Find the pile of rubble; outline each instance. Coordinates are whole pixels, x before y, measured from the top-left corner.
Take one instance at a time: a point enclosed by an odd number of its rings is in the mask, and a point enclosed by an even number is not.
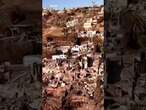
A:
[[[103,69],[102,50],[104,37],[103,36],[103,24],[104,26],[103,17],[103,13],[104,9],[101,5],[101,7],[87,7],[83,8],[71,9],[60,11],[54,11],[44,10],[43,17],[43,44],[43,48],[44,54],[42,62],[43,64],[42,72],[43,90],[43,100],[42,109],[45,110],[51,109],[52,110],[68,110],[72,109],[83,110],[83,109],[88,110],[94,110],[98,109],[102,110],[104,101],[103,80]],[[58,19],[62,17],[64,19]],[[62,27],[62,32],[60,31]]]

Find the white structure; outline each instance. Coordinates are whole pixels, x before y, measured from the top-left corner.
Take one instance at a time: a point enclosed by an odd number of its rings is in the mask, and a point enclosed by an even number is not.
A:
[[[59,10],[58,13],[59,14],[63,14],[65,12],[63,10]]]
[[[92,22],[92,18],[88,18],[86,21],[86,23],[91,23]]]
[[[96,31],[87,31],[87,37],[94,38],[92,37],[96,37]]]
[[[78,37],[81,38],[87,37],[87,34],[83,32],[85,31],[80,31],[82,32],[78,33]]]
[[[94,19],[92,22],[92,24],[96,25],[97,23],[97,19]]]
[[[43,9],[42,16],[44,16],[48,14],[49,10],[45,9]]]
[[[76,45],[71,49],[71,52],[79,52],[80,50],[80,46]]]
[[[85,38],[83,37],[88,37],[93,38],[91,37],[96,37],[96,31],[87,31],[86,33],[82,32],[81,31],[78,35],[78,37]]]
[[[84,55],[83,60],[84,69],[87,69],[88,67],[88,60],[87,62],[88,58],[85,56]]]
[[[96,35],[101,38],[104,39],[104,33],[102,31],[101,33],[97,33]]]
[[[103,15],[104,11],[104,7],[102,7],[100,12],[98,12],[99,15]]]
[[[92,28],[92,18],[88,18],[84,24],[84,26],[83,26],[85,30],[88,30]]]
[[[67,28],[72,27],[73,27],[78,24],[78,19],[73,19],[75,20],[69,21],[66,23],[66,27],[69,27]]]
[[[88,22],[84,23],[84,26],[83,26],[85,30],[88,30],[92,28],[91,22],[89,23]]]
[[[60,46],[59,51],[60,49],[63,53],[67,53],[70,48],[70,46]]]
[[[62,60],[67,59],[67,56],[63,54],[61,55],[53,55],[52,58],[53,60],[62,59]]]

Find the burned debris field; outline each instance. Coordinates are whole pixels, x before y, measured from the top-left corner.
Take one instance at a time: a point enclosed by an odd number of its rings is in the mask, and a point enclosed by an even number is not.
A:
[[[104,100],[103,81],[104,83],[103,63],[103,56],[104,28],[104,6],[94,6],[92,7],[84,7],[69,9],[60,10],[50,9],[44,9],[42,15],[43,31],[42,35],[43,39],[42,49],[43,47],[42,70],[42,80],[43,84],[42,93],[43,97],[42,108],[44,110],[103,110]]]

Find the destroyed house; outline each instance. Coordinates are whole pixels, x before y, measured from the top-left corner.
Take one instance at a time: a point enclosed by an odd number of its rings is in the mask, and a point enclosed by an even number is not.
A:
[[[87,31],[87,37],[94,38],[92,37],[96,37],[96,31]]]
[[[78,33],[78,38],[83,37],[83,38],[86,37],[86,33],[85,32],[82,32]]]
[[[66,23],[66,27],[74,27],[78,22],[78,20],[77,19],[73,19],[75,20],[69,21]]]
[[[87,30],[91,29],[92,27],[91,23],[84,23],[84,29]]]
[[[63,54],[61,55],[53,55],[52,58],[53,60],[62,59],[62,60],[67,59],[67,56]]]
[[[82,32],[78,34],[79,39],[80,37],[83,38],[87,37],[91,38],[96,37],[97,33],[96,35],[96,31],[89,31],[85,32]]]
[[[80,50],[80,46],[77,45],[71,48],[72,53],[73,52],[79,52]]]
[[[98,13],[99,15],[103,15],[104,13],[104,7],[101,7],[100,11]]]

